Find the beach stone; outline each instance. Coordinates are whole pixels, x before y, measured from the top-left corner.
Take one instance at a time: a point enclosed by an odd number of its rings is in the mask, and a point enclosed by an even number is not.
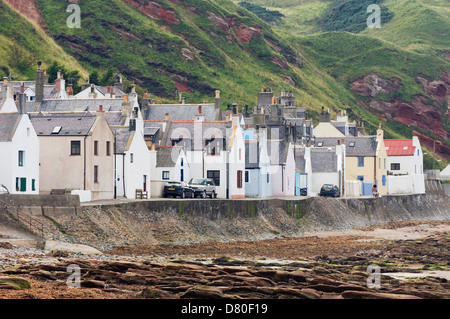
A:
[[[31,288],[31,285],[29,281],[21,277],[0,276],[0,288],[2,288],[2,286],[6,288],[12,288],[10,287],[17,289],[27,289]]]

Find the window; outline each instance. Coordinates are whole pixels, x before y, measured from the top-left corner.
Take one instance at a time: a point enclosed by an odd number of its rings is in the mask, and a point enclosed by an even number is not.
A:
[[[94,183],[98,183],[98,166],[94,166]]]
[[[382,175],[382,185],[385,186],[386,186],[386,176],[384,175]]]
[[[26,190],[26,178],[22,178],[16,177],[16,191],[25,192]]]
[[[32,191],[36,191],[35,179],[32,179]]]
[[[162,174],[162,179],[165,180],[169,180],[170,178],[170,171],[163,171]]]
[[[358,156],[357,161],[358,159],[358,167],[364,167],[364,157],[362,156]]]
[[[111,143],[112,142],[108,141],[106,143],[106,155],[109,156],[111,155],[110,148],[111,150]]]
[[[213,170],[211,171],[207,171],[207,178],[213,179],[214,182],[216,186],[220,186],[220,171],[218,170]]]
[[[130,153],[130,163],[133,163],[134,161],[134,157],[133,153]]]
[[[357,176],[357,180],[362,181],[364,181],[364,176]]]
[[[94,155],[97,156],[98,154],[98,141],[94,141]]]
[[[249,181],[249,171],[245,171],[245,182],[248,183]]]
[[[351,147],[355,147],[355,142],[350,142],[349,146]]]
[[[239,161],[241,161],[241,148],[239,148]]]
[[[27,137],[31,136],[30,135],[30,129],[31,128],[27,127]]]
[[[242,176],[243,178],[242,170],[238,170],[237,173],[237,188],[240,188],[238,189],[242,188]]]
[[[23,167],[24,165],[24,155],[25,151],[21,150],[19,151],[18,152],[18,165],[19,167]]]
[[[391,170],[400,170],[400,163],[391,163]]]
[[[213,139],[211,140],[207,140],[206,143],[206,154],[209,155],[220,155],[220,139]]]
[[[381,158],[379,158],[379,169],[381,169]]]
[[[271,182],[270,181],[270,175],[271,174],[267,173],[267,178],[266,176],[267,180],[267,183]]]
[[[71,155],[80,155],[81,153],[81,142],[79,141],[71,141]]]

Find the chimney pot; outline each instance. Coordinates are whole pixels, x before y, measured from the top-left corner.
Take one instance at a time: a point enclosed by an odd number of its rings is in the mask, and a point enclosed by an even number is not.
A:
[[[166,113],[165,116],[165,120],[169,120],[169,113]]]
[[[101,111],[102,113],[103,109],[103,105],[100,105],[99,107],[99,111]]]
[[[24,82],[21,82],[21,93],[24,93]]]
[[[202,114],[202,105],[199,105],[198,110],[199,114]]]

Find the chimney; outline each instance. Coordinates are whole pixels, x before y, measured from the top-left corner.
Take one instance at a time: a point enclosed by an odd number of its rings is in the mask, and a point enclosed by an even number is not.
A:
[[[99,105],[99,111],[102,112],[103,112],[103,105]]]
[[[39,61],[38,64],[38,68],[36,72],[36,81],[35,86],[36,84],[35,93],[35,101],[38,103],[42,102],[42,101],[44,97],[44,81],[45,83],[44,73],[41,69],[41,64],[43,63]],[[48,75],[47,77],[47,82],[48,80]]]
[[[202,105],[199,105],[198,108],[198,112],[200,116],[202,113]]]
[[[129,131],[136,131],[136,119],[130,119],[129,124]]]
[[[216,111],[217,109],[221,109],[221,103],[220,92],[221,91],[217,90],[215,92],[215,107]]]
[[[69,96],[73,96],[73,88],[72,84],[69,84],[69,85],[66,90],[67,95]]]
[[[322,112],[320,113],[319,120],[321,122],[331,122],[331,117],[328,109],[326,113],[323,106],[322,107]]]
[[[22,81],[21,86],[21,90],[19,94],[18,109],[19,114],[21,115],[26,114],[26,95],[24,92],[24,84]]]
[[[233,103],[233,107],[232,105],[233,109],[233,114],[237,114],[237,103]]]

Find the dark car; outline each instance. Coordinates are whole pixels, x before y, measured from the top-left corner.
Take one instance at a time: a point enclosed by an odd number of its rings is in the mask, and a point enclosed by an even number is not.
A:
[[[328,196],[339,197],[340,195],[340,191],[338,187],[338,186],[331,184],[324,184],[321,189],[319,195],[322,196]]]
[[[165,198],[170,196],[174,197],[174,198],[179,196],[181,198],[193,198],[194,196],[194,192],[192,188],[185,182],[178,182],[174,181],[172,182],[168,182],[164,187],[164,191],[163,195]]]
[[[9,192],[6,186],[2,184],[0,184],[0,194],[9,194]]]
[[[195,196],[194,194],[195,197],[200,196],[198,197],[206,198],[207,195],[211,198],[215,198],[216,196],[216,187],[214,182],[212,179],[202,178],[192,178],[189,182],[189,186],[194,190]]]

